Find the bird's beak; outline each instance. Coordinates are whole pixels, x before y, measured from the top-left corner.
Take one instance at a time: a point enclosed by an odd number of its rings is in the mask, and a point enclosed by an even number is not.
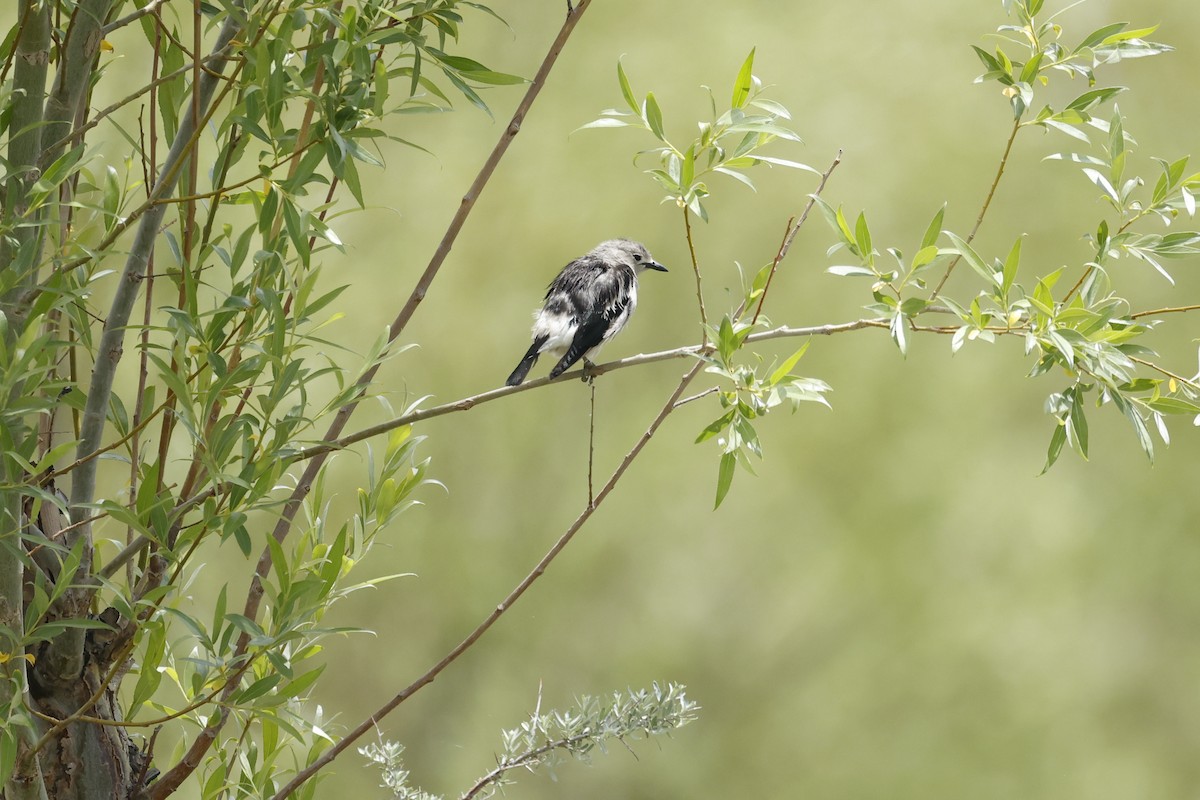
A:
[[[668,272],[668,269],[664,266],[652,260],[645,263],[646,268],[664,272]]]

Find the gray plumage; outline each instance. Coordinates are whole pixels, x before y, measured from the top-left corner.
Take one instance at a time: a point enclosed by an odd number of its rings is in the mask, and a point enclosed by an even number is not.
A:
[[[506,382],[510,386],[520,385],[541,354],[548,353],[558,359],[548,377],[558,377],[581,358],[589,365],[601,346],[619,332],[627,323],[637,305],[637,276],[646,269],[667,272],[666,268],[656,262],[642,244],[626,239],[604,241],[585,255],[569,263],[549,285],[542,308],[535,313],[532,344]]]

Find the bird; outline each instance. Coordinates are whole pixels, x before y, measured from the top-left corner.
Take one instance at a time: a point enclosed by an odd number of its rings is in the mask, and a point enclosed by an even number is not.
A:
[[[555,379],[582,358],[589,369],[600,347],[623,329],[637,305],[638,275],[646,269],[667,272],[667,268],[655,261],[643,244],[627,239],[612,239],[602,242],[586,254],[568,263],[549,285],[542,307],[535,312],[531,345],[506,381],[507,386],[520,385],[541,354],[547,353],[558,359],[548,376]]]

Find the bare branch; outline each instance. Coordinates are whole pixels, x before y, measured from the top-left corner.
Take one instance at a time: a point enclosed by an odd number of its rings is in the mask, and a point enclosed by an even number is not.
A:
[[[1014,122],[995,176],[972,229],[965,241],[970,244],[978,233],[995,194],[996,190],[1005,170],[1013,143],[1021,125],[1019,117]],[[936,299],[962,256],[960,255],[954,258],[948,266],[946,271],[930,296],[930,302]]]
[[[475,407],[516,393],[538,389],[552,383],[564,383],[584,377],[584,370],[580,369],[564,373],[554,380],[547,377],[528,381],[513,387],[505,386],[435,407],[412,412],[334,440],[301,450],[293,458],[297,461],[317,457],[403,426],[452,413],[469,410]],[[885,319],[861,319],[850,322],[806,327],[783,326],[749,335],[745,342],[750,343],[772,339],[822,335],[827,336],[867,328],[887,328],[890,322]],[[712,345],[697,344],[653,353],[637,355],[591,367],[589,373],[596,376],[621,369],[673,359],[691,357],[712,352]]]
[[[682,206],[685,225],[686,240],[696,283],[696,291],[701,327],[703,344],[708,344],[708,322],[702,288],[702,279],[693,239],[690,221],[691,210],[686,206]]]
[[[106,36],[116,30],[126,26],[149,14],[154,13],[169,0],[151,0],[150,2],[127,15],[104,26],[102,32]]]
[[[771,269],[759,299],[751,325],[757,323],[772,281],[779,265],[786,256],[796,235],[805,222],[832,173],[840,163],[844,151],[839,149],[833,161],[825,172],[821,176],[820,180],[815,190],[810,196],[809,200],[800,216],[794,223],[790,219],[782,243],[773,261]],[[735,316],[741,317],[741,309]]]

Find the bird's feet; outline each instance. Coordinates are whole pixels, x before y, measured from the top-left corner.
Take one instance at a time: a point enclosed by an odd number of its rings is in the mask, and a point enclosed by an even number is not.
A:
[[[586,383],[592,385],[597,374],[593,371],[597,365],[585,358],[581,360],[583,365],[582,370],[581,381]]]

